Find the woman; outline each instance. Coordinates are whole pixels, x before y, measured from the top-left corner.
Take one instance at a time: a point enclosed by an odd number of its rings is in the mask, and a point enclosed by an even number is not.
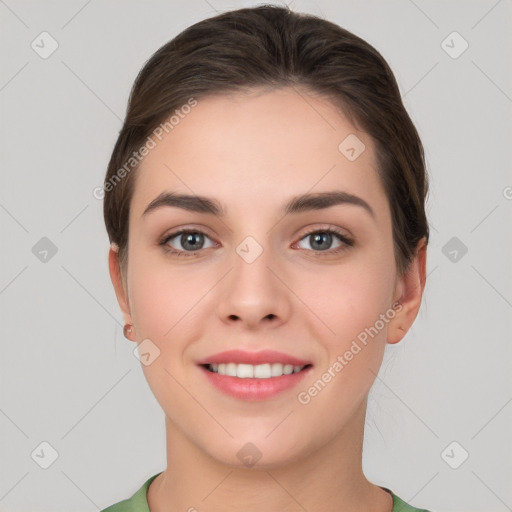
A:
[[[418,511],[389,490],[369,482],[362,471],[362,446],[367,397],[378,372],[387,343],[398,343],[417,317],[425,282],[426,253],[429,231],[424,206],[428,187],[422,144],[403,105],[394,76],[381,55],[365,41],[330,22],[277,7],[267,6],[230,11],[191,26],[156,52],[139,73],[131,93],[126,119],[112,154],[105,182],[104,216],[111,245],[109,260],[110,274],[125,321],[125,337],[136,343],[145,376],[166,417],[167,468],[151,478],[130,498],[104,511],[216,511]]]

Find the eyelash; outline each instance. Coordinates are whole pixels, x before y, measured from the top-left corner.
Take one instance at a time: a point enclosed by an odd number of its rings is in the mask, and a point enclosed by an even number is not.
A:
[[[313,234],[320,233],[327,233],[335,235],[342,243],[339,247],[333,250],[317,251],[306,249],[308,251],[319,257],[336,255],[348,249],[354,245],[354,240],[348,237],[337,230],[331,228],[321,229],[316,228],[307,232],[300,238],[299,242]],[[197,251],[187,251],[177,250],[168,246],[167,243],[172,239],[184,233],[195,233],[203,235],[210,238],[206,233],[198,229],[182,229],[164,237],[159,243],[165,252],[178,257],[194,257],[204,249],[200,249]]]

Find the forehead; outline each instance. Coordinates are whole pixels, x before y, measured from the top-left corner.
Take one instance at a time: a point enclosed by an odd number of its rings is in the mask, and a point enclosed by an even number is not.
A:
[[[373,140],[367,134],[356,129],[330,101],[309,95],[305,90],[289,87],[276,90],[259,90],[235,94],[211,96],[198,100],[196,106],[179,111],[160,138],[152,137],[156,144],[144,158],[136,174],[136,182],[130,213],[139,219],[147,204],[163,191],[170,191],[214,197],[224,204],[228,215],[254,204],[258,208],[279,208],[286,198],[304,193],[340,190],[363,197],[374,209],[385,208],[386,199],[378,176]]]

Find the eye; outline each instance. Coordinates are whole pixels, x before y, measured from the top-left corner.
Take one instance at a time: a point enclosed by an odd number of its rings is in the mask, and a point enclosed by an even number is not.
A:
[[[165,251],[170,253],[179,257],[191,257],[196,256],[200,250],[218,246],[207,234],[200,230],[194,229],[183,229],[165,236],[159,243]],[[354,241],[342,233],[334,229],[318,229],[309,231],[296,245],[298,245],[304,240],[309,241],[310,248],[304,248],[313,252],[314,254],[319,256],[336,254],[349,248],[354,245]],[[210,240],[210,245],[205,245],[206,240]],[[337,245],[333,249],[332,244],[337,241]]]
[[[204,232],[197,230],[183,229],[166,236],[159,244],[164,247],[165,250],[170,252],[179,256],[194,256],[196,251],[215,246],[214,242],[209,246],[205,246],[205,239],[211,240]],[[170,242],[176,239],[172,244]]]
[[[308,241],[311,249],[320,256],[322,252],[326,252],[331,255],[336,254],[354,245],[354,241],[335,229],[318,229],[308,232],[298,243],[298,244],[304,240]],[[335,243],[337,238],[338,243],[333,250],[332,245],[334,241]]]

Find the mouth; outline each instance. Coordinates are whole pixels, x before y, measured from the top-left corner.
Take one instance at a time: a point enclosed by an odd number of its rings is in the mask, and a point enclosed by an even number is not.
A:
[[[284,353],[272,351],[249,352],[234,350],[214,355],[197,362],[198,366],[209,384],[215,389],[232,398],[249,401],[262,401],[276,396],[297,386],[312,369],[314,364]]]
[[[249,364],[242,364],[230,362],[228,363],[213,363],[201,365],[208,371],[223,376],[236,377],[240,379],[269,379],[279,377],[286,375],[298,374],[305,369],[311,367],[311,364],[301,365],[295,365],[280,363],[267,363],[255,365]]]

